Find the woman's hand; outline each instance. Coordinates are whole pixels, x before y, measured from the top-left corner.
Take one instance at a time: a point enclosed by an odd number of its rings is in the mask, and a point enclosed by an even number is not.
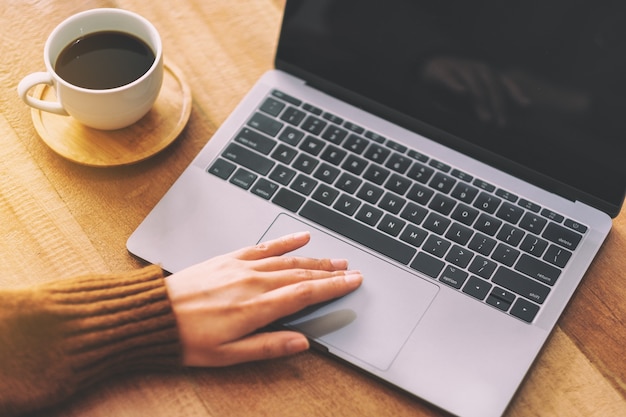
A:
[[[280,318],[296,312],[308,306],[342,296],[358,288],[363,279],[359,272],[347,271],[347,261],[342,259],[316,259],[286,256],[281,256],[310,242],[310,235],[305,232],[291,235],[219,256],[167,277],[166,284],[178,325],[183,351],[183,363],[188,366],[223,366],[237,363],[278,357],[292,354],[308,349],[309,343],[305,336],[294,331],[254,332]]]

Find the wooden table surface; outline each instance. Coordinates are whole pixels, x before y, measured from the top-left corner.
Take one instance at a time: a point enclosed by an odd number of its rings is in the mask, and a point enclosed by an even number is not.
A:
[[[50,280],[82,273],[131,270],[142,265],[125,250],[126,239],[206,142],[258,77],[272,67],[284,0],[194,0],[158,1],[132,0],[47,0],[43,1],[1,0],[4,5],[0,18],[0,265],[0,285],[7,287]],[[18,99],[15,86],[25,74],[43,70],[43,47],[46,37],[61,20],[77,12],[94,7],[117,7],[135,11],[150,19],[162,34],[166,57],[182,69],[194,95],[190,122],[177,140],[161,154],[133,166],[113,168],[88,168],[63,159],[48,148],[34,129],[29,108]],[[42,414],[48,416],[115,417],[160,416],[439,416],[441,412],[421,401],[382,384],[334,360],[310,351],[291,358],[220,369],[191,369],[172,374],[129,375],[109,380],[87,391],[57,409]],[[508,410],[506,416],[591,416],[606,417],[626,415],[626,210],[613,222],[615,227]]]

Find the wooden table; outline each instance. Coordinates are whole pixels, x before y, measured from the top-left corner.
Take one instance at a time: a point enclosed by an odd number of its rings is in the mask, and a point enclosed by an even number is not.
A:
[[[0,109],[0,270],[0,285],[7,287],[50,280],[82,273],[130,270],[142,265],[125,250],[125,240],[207,141],[252,84],[266,70],[272,67],[284,0],[194,0],[158,1],[50,0],[38,2],[4,0],[0,20]],[[173,145],[151,159],[132,166],[116,168],[88,168],[59,157],[42,142],[32,125],[29,109],[17,98],[16,85],[26,73],[43,70],[43,43],[54,26],[70,15],[89,8],[113,6],[139,12],[154,23],[162,34],[166,56],[183,70],[193,92],[193,109],[187,127]],[[98,385],[58,409],[44,413],[48,416],[130,417],[143,416],[376,416],[439,416],[440,412],[419,400],[399,392],[330,359],[313,352],[282,360],[244,365],[223,369],[187,370],[178,373],[123,376]],[[626,416],[626,211],[614,221],[614,229],[507,412],[507,416]]]

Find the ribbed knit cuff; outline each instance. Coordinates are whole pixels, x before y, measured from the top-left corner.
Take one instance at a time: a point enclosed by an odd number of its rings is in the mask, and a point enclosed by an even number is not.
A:
[[[117,275],[92,276],[53,283],[42,286],[49,296],[49,311],[62,321],[60,327],[62,335],[61,349],[68,359],[74,375],[74,381],[79,384],[88,384],[116,373],[152,369],[158,370],[180,366],[182,354],[175,319],[167,294],[161,269],[154,265],[129,274]]]

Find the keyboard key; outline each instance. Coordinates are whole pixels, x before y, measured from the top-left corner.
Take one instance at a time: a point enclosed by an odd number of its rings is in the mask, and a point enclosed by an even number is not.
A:
[[[381,208],[385,210],[394,214],[398,214],[407,201],[399,197],[393,193],[386,192],[378,205]]]
[[[345,161],[342,165],[342,168],[354,174],[359,175],[363,172],[368,163],[366,160],[355,155],[348,155]]]
[[[468,246],[471,249],[485,256],[489,255],[495,246],[497,242],[493,239],[477,232],[473,237]]]
[[[453,223],[448,230],[445,237],[461,245],[466,245],[469,241],[474,232],[473,230],[458,223]]]
[[[372,204],[376,204],[385,191],[381,188],[369,183],[370,182],[364,182],[362,186],[357,194],[357,197]]]
[[[468,276],[468,274],[462,270],[456,267],[448,265],[443,272],[439,278],[439,282],[440,281],[456,289],[460,289],[465,282]]]
[[[283,185],[287,185],[293,179],[296,174],[296,171],[279,164],[274,169],[270,175],[269,178]]]
[[[222,154],[223,157],[247,168],[261,175],[266,175],[275,164],[273,161],[235,143],[231,143]]]
[[[383,215],[383,211],[373,207],[368,204],[364,204],[359,210],[359,211],[355,217],[359,220],[373,227]]]
[[[512,246],[517,246],[521,241],[525,234],[525,232],[509,224],[505,223],[502,227],[498,233],[496,237],[500,240]]]
[[[347,173],[343,173],[339,178],[335,184],[336,187],[350,194],[354,194],[359,187],[363,181],[357,177]]]
[[[397,174],[393,174],[385,184],[385,188],[396,193],[400,195],[404,195],[404,194],[412,184],[412,181],[403,176]]]
[[[498,244],[491,257],[493,259],[503,264],[508,266],[512,266],[520,255],[520,251],[503,244]]]
[[[477,198],[473,205],[474,207],[491,214],[495,213],[496,209],[500,204],[502,200],[492,195],[482,192],[481,192]]]
[[[564,268],[571,257],[572,253],[565,249],[560,248],[555,245],[551,245],[546,253],[543,258],[544,260],[561,268]]]
[[[342,146],[345,149],[357,154],[361,154],[365,149],[370,142],[370,141],[360,136],[354,134],[350,134],[347,139]]]
[[[520,246],[520,249],[534,256],[539,257],[543,254],[548,245],[548,242],[533,235],[527,234]]]
[[[320,116],[323,112],[323,110],[319,108],[308,103],[304,103],[302,106],[303,109],[318,116]]]
[[[400,214],[402,218],[407,220],[415,224],[420,224],[424,220],[428,213],[426,209],[417,205],[413,203],[409,202],[405,207],[401,214]]]
[[[298,148],[309,154],[316,156],[321,152],[325,144],[322,140],[309,135],[308,135]]]
[[[412,162],[411,158],[401,155],[397,153],[393,153],[390,157],[385,165],[385,167],[389,168],[399,173],[403,174],[408,169]]]
[[[304,132],[297,130],[290,126],[287,126],[281,133],[278,137],[278,139],[293,146],[297,146],[298,144],[304,136]]]
[[[496,214],[497,217],[510,223],[515,224],[518,222],[524,213],[524,211],[521,207],[517,206],[505,201]]]
[[[345,194],[341,194],[341,195],[334,205],[333,207],[337,210],[351,217],[357,210],[361,203],[360,201],[352,197]]]
[[[423,246],[424,251],[439,258],[443,258],[443,257],[451,245],[451,243],[440,237],[431,234],[427,239]]]
[[[478,255],[474,259],[469,267],[469,271],[485,279],[490,279],[497,267],[497,263]]]
[[[494,192],[496,187],[491,184],[488,183],[483,180],[479,179],[475,179],[472,184],[483,190],[490,193]]]
[[[378,229],[392,236],[397,236],[406,224],[406,222],[396,217],[386,213],[378,226]]]
[[[560,275],[561,270],[540,260],[523,253],[518,263],[515,267],[515,269],[533,278],[552,286],[555,284]]]
[[[520,227],[528,231],[538,235],[543,229],[547,223],[547,220],[533,213],[527,212],[522,218],[519,224]]]
[[[557,223],[560,223],[564,221],[564,216],[547,209],[543,209],[541,212],[541,215]]]
[[[307,196],[311,193],[316,186],[317,186],[318,182],[307,176],[300,173],[292,183],[290,187],[291,189],[300,193]]]
[[[249,121],[248,125],[256,129],[273,137],[277,135],[280,130],[283,126],[283,123],[280,122],[263,114],[259,113],[255,113]]]
[[[534,319],[536,315],[539,310],[539,306],[526,300],[522,298],[518,298],[513,305],[510,311],[510,314],[526,322],[531,323]]]
[[[323,184],[321,184],[315,191],[312,196],[316,200],[328,206],[330,206],[335,200],[338,196],[340,192],[335,189]]]
[[[492,278],[492,282],[505,288],[528,299],[541,304],[545,301],[550,291],[550,288],[534,280],[507,268],[500,266]]]
[[[502,198],[510,202],[514,203],[518,201],[519,197],[513,194],[508,191],[501,189],[497,189],[495,193],[496,195],[497,196]]]
[[[470,175],[464,172],[457,169],[453,169],[451,173],[451,175],[463,181],[467,182],[471,182],[473,179],[474,178]]]
[[[549,223],[542,235],[546,239],[570,250],[575,250],[582,238],[582,235],[579,234],[570,229],[564,227],[554,223]]]
[[[580,223],[574,221],[570,219],[566,219],[564,222],[565,226],[582,234],[586,233],[588,229],[588,227]]]
[[[428,207],[434,210],[443,215],[448,215],[452,210],[456,204],[455,200],[442,194],[437,194],[430,203]]]
[[[423,224],[423,227],[439,235],[443,235],[451,222],[450,220],[436,213],[432,212],[427,216]]]
[[[230,182],[246,190],[250,188],[252,184],[258,176],[240,167],[231,178]]]
[[[442,173],[436,173],[432,180],[430,181],[429,186],[434,189],[441,192],[446,194],[449,193],[453,186],[455,185],[456,181],[453,177],[448,176]]]
[[[300,124],[306,115],[304,111],[297,109],[293,107],[288,107],[283,113],[280,117],[280,119],[292,125],[296,126]]]
[[[322,138],[335,144],[340,145],[347,135],[348,133],[347,131],[337,126],[333,125],[329,125],[322,134]]]
[[[469,185],[462,183],[458,183],[452,191],[451,196],[462,201],[463,203],[471,204],[474,199],[478,193],[478,189]]]
[[[267,200],[269,200],[280,187],[276,184],[263,178],[261,178],[256,182],[251,190],[251,192]]]
[[[372,143],[368,148],[364,155],[364,157],[371,161],[379,164],[383,164],[392,151],[376,143]]]
[[[312,116],[308,116],[302,124],[301,128],[307,132],[315,135],[319,135],[328,123],[316,117]]]
[[[263,154],[268,155],[272,150],[276,144],[276,141],[264,135],[252,130],[248,128],[243,128],[237,135],[235,138],[235,141],[242,144]]]
[[[360,134],[364,133],[365,129],[362,127],[351,122],[347,121],[343,124],[345,126],[344,127],[356,133]]]
[[[355,220],[346,217],[334,211],[314,202],[310,201],[305,204],[300,212],[302,216],[354,241],[372,249],[380,253],[405,265],[409,263],[417,251],[416,249]]]
[[[478,230],[484,232],[490,236],[494,236],[501,225],[502,221],[483,213],[479,217],[474,226]]]
[[[459,204],[454,210],[451,216],[453,219],[462,223],[469,226],[473,224],[475,220],[479,213],[476,209],[470,207],[463,204]]]
[[[428,163],[428,165],[436,169],[447,173],[451,170],[451,166],[448,165],[440,161],[433,159],[431,159]]]
[[[302,172],[307,174],[311,174],[318,164],[318,160],[308,155],[304,154],[300,154],[296,159],[292,165],[292,167]]]
[[[272,202],[284,208],[293,212],[296,212],[305,201],[305,197],[301,195],[289,190],[285,188],[281,188],[276,194],[272,200]]]
[[[215,161],[208,170],[208,172],[222,179],[226,179],[233,173],[237,166],[225,160],[220,158]]]
[[[445,264],[444,262],[428,254],[423,252],[419,252],[410,266],[411,268],[428,276],[436,279],[444,268]]]
[[[486,303],[495,307],[499,309],[499,310],[506,311],[508,310],[511,304],[497,297],[496,297],[492,294],[491,294],[486,298]]]
[[[462,268],[466,268],[473,256],[472,252],[465,248],[457,245],[453,245],[446,257],[446,261],[447,261],[457,266]]]
[[[415,163],[408,172],[407,175],[410,178],[420,182],[420,183],[425,184],[427,183],[434,173],[434,169],[428,167],[419,163]]]
[[[407,194],[408,198],[415,202],[425,206],[433,195],[434,195],[434,191],[431,190],[420,184],[415,183],[411,188]]]
[[[498,287],[496,287],[491,291],[491,295],[504,301],[510,304],[514,301],[516,297],[513,293]]]
[[[404,230],[401,235],[400,239],[412,245],[412,246],[419,247],[425,240],[428,235],[428,232],[416,226],[409,224]]]
[[[339,174],[340,170],[324,162],[315,172],[314,177],[323,181],[328,184],[332,184]]]
[[[289,164],[297,154],[296,150],[282,144],[280,144],[272,154],[271,157],[276,160],[285,164]]]
[[[391,172],[378,166],[371,164],[366,170],[363,176],[366,179],[378,185],[382,185]]]
[[[265,102],[260,106],[260,110],[273,116],[278,116],[285,106],[285,104],[270,97],[265,100]]]
[[[333,123],[340,125],[342,124],[344,120],[340,117],[328,112],[325,112],[322,117],[327,120]]]
[[[302,101],[296,98],[286,94],[281,91],[277,90],[273,90],[272,93],[273,96],[290,103],[296,106],[300,106],[302,102]]]
[[[542,207],[537,204],[529,201],[525,199],[521,199],[518,203],[520,206],[525,208],[533,212],[538,213],[540,212],[541,208]]]
[[[466,284],[463,288],[463,292],[476,298],[479,300],[484,300],[492,286],[491,284],[475,276],[470,276]]]
[[[322,153],[321,158],[326,161],[334,165],[338,166],[347,154],[347,152],[333,146],[328,146]]]

